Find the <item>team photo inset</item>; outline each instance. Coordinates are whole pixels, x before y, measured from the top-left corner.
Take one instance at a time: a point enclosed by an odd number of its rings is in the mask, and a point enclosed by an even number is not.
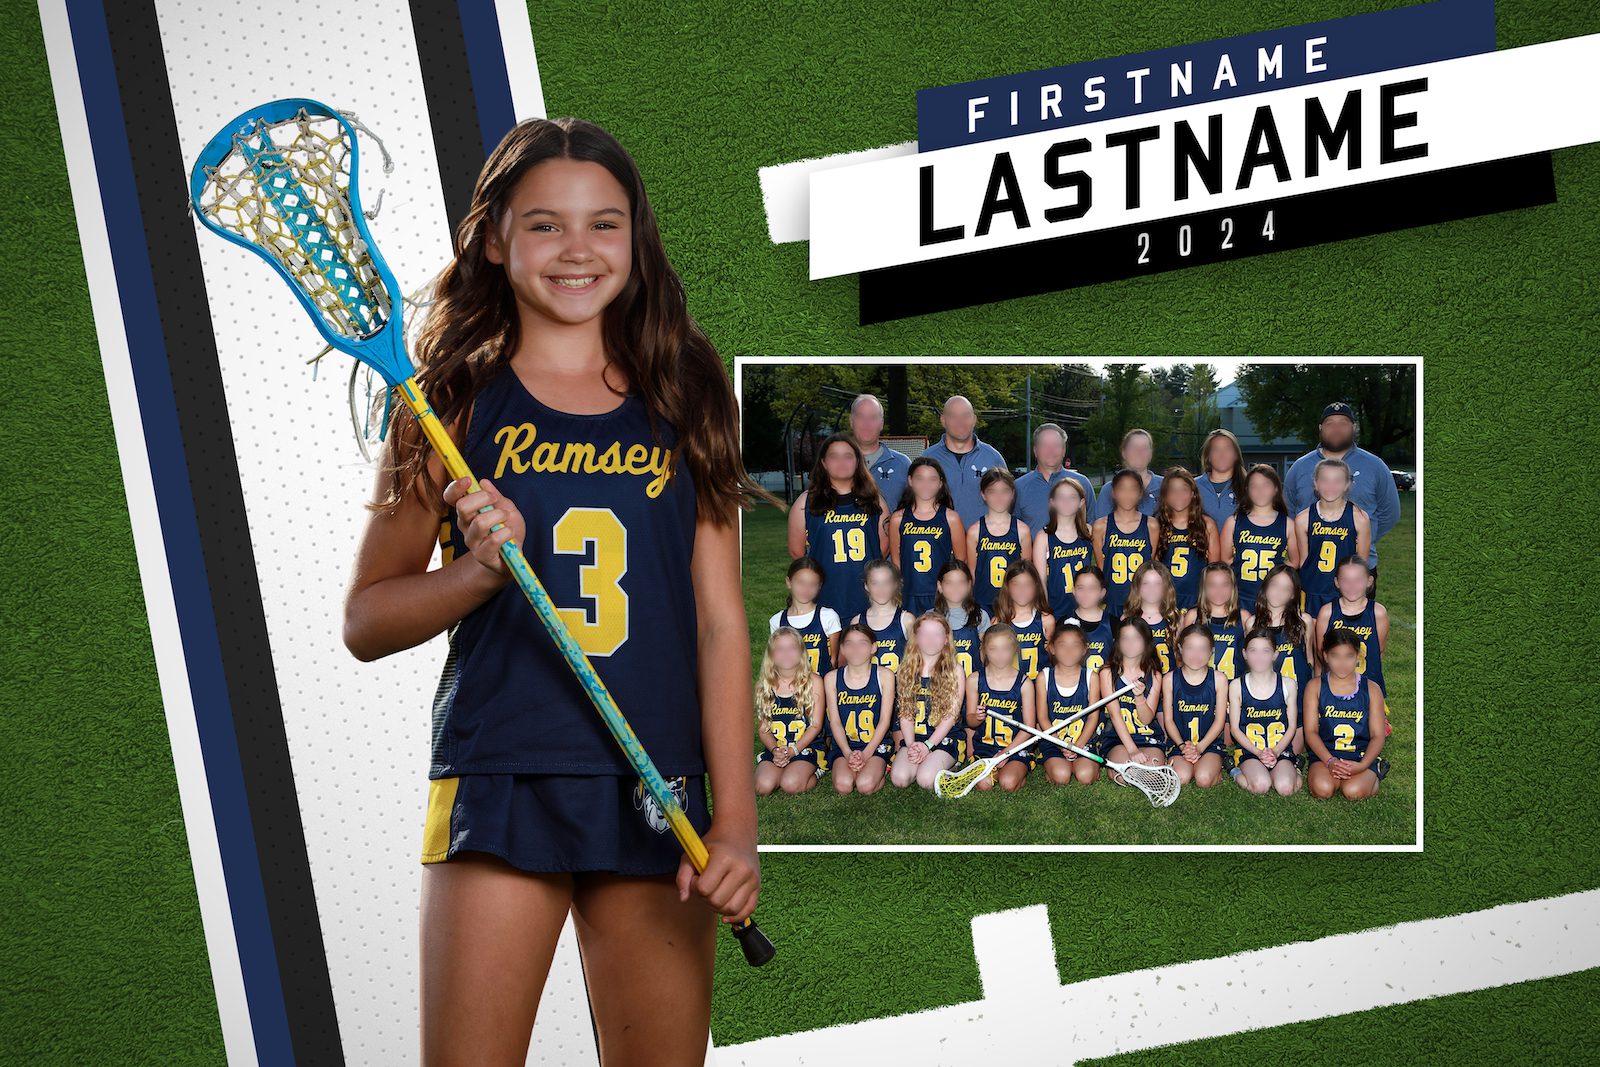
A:
[[[822,364],[771,357],[738,360],[745,468],[784,508],[761,503],[744,516],[741,542],[755,694],[751,729],[763,847],[1150,846],[1404,847],[1417,841],[1420,734],[1420,360],[1397,359],[1310,363],[1251,357],[1208,361],[1067,359],[868,360]]]

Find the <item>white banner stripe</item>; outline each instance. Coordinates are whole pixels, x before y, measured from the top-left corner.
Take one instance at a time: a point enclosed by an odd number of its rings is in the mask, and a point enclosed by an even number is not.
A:
[[[1600,34],[1288,89],[939,151],[815,169],[810,172],[811,278],[824,278],[1154,220],[1513,157],[1600,140]],[[1361,90],[1363,158],[1360,169],[1349,170],[1344,155],[1314,178],[1304,175],[1305,99],[1320,99],[1331,122],[1338,117],[1347,92]],[[1173,185],[1173,126],[1186,121],[1202,138],[1210,116],[1222,115],[1223,191],[1209,196],[1196,179],[1188,199],[1178,200]],[[1043,208],[1073,203],[1073,194],[1048,188],[1043,161],[1052,144],[1087,137],[1092,150],[1066,159],[1063,171],[1082,170],[1093,182],[1093,207],[1079,220],[1046,223]],[[1396,113],[1416,112],[1417,125],[1395,131],[1399,147],[1427,143],[1425,157],[1379,163],[1379,86],[1427,78],[1428,90],[1399,97]],[[1020,229],[1009,214],[999,214],[987,235],[975,236],[975,223],[997,154],[1010,153],[1031,225]],[[1256,169],[1248,188],[1235,187],[1254,113],[1270,105],[1289,165],[1290,179],[1279,182],[1269,166]],[[1126,207],[1126,149],[1105,147],[1107,135],[1152,126],[1160,127],[1160,139],[1142,145],[1138,208]],[[934,166],[933,226],[965,226],[964,238],[930,245],[919,244],[920,171]]]

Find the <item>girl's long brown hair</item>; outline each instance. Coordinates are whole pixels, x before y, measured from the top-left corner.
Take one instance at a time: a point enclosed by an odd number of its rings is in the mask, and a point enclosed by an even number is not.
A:
[[[1168,570],[1154,558],[1141,564],[1132,577],[1124,610],[1124,619],[1139,618],[1143,620],[1144,603],[1139,590],[1145,573],[1157,573],[1163,580],[1162,602],[1155,606],[1167,624],[1170,644],[1176,648],[1175,638],[1182,614],[1178,607],[1175,588]]]
[[[919,469],[930,468],[936,472],[939,480],[939,488],[933,502],[939,509],[948,510],[955,507],[944,470],[937,460],[927,456],[920,456],[913,460],[908,469],[906,485],[898,502],[892,504],[895,509],[909,512],[916,504],[916,496],[911,484],[911,479]]]
[[[688,312],[684,288],[666,255],[655,216],[635,161],[615,138],[596,124],[574,118],[526,119],[505,135],[480,172],[469,209],[454,233],[452,259],[432,284],[433,303],[413,346],[416,377],[441,420],[452,428],[468,413],[477,391],[514,356],[522,340],[516,300],[504,267],[489,262],[484,252],[488,233],[501,222],[513,190],[532,167],[553,158],[593,162],[605,167],[627,191],[632,219],[632,270],[622,290],[603,312],[602,331],[608,362],[643,400],[653,422],[662,418],[677,431],[674,462],[683,459],[694,482],[700,514],[719,524],[732,523],[738,510],[759,499],[773,499],[750,480],[740,455],[738,407],[721,357]],[[414,420],[397,403],[390,420],[386,492],[374,509],[393,509],[410,491],[419,493],[426,506],[438,510],[441,490],[426,467],[432,451]]]
[[[1124,628],[1133,627],[1139,632],[1145,646],[1137,666],[1141,677],[1157,676],[1161,674],[1159,657],[1156,648],[1156,643],[1149,625],[1141,618],[1123,618],[1115,627],[1109,657],[1104,666],[1112,672],[1114,681],[1120,681],[1126,666],[1120,650],[1120,633]]]
[[[1155,514],[1160,528],[1152,552],[1155,559],[1164,560],[1176,513],[1168,501],[1169,487],[1176,484],[1187,484],[1191,493],[1191,502],[1185,514],[1186,522],[1184,537],[1189,543],[1193,552],[1202,560],[1209,562],[1209,538],[1206,524],[1207,516],[1194,476],[1185,468],[1177,465],[1166,472],[1159,492],[1158,505]]]
[[[1091,527],[1087,517],[1088,500],[1081,485],[1071,478],[1064,477],[1051,488],[1047,497],[1049,516],[1043,528],[1047,533],[1057,536],[1062,540],[1068,540],[1057,533],[1059,520],[1054,504],[1055,495],[1063,486],[1069,486],[1078,492],[1080,503],[1073,522],[1076,540],[1089,540],[1092,534]]]
[[[1225,439],[1232,443],[1235,453],[1235,463],[1230,481],[1234,490],[1236,500],[1244,499],[1246,495],[1246,471],[1242,448],[1239,443],[1237,436],[1228,430],[1219,428],[1210,432],[1204,440],[1199,457],[1201,472],[1209,478],[1212,472],[1211,451],[1218,439]]]
[[[1014,623],[1021,609],[1031,606],[1042,615],[1049,611],[1043,582],[1032,562],[1025,559],[1017,559],[1008,565],[1000,588],[996,596],[991,613],[991,620],[996,623]],[[1015,603],[1010,590],[1010,582],[1022,573],[1028,575],[1034,583],[1035,596],[1031,605]]]
[[[1238,625],[1241,621],[1242,611],[1235,577],[1230,564],[1217,560],[1207,565],[1202,575],[1201,590],[1196,612],[1197,620],[1204,621],[1214,617],[1210,613],[1213,605],[1207,598],[1205,590],[1209,577],[1213,573],[1225,574],[1228,578],[1230,590],[1229,600],[1223,617],[1224,625]]]
[[[1249,468],[1246,478],[1246,492],[1238,497],[1237,515],[1246,516],[1255,508],[1249,497],[1249,481],[1258,475],[1267,479],[1275,489],[1272,505],[1279,514],[1287,514],[1287,507],[1284,494],[1283,480],[1277,469],[1268,464],[1258,463]]]
[[[807,511],[814,515],[823,515],[837,503],[841,495],[834,489],[824,463],[827,453],[834,444],[842,443],[850,448],[856,460],[856,467],[850,492],[869,514],[875,507],[882,516],[886,505],[882,500],[876,483],[866,465],[860,447],[849,434],[835,433],[826,439],[818,450],[812,469],[807,494]]]
[[[1301,611],[1302,587],[1298,570],[1290,565],[1280,563],[1272,568],[1261,582],[1254,611],[1256,626],[1273,628],[1267,597],[1268,584],[1280,573],[1288,576],[1291,583],[1290,599],[1283,608],[1283,620],[1281,625],[1285,635],[1296,647],[1303,646],[1306,631],[1305,620]]]

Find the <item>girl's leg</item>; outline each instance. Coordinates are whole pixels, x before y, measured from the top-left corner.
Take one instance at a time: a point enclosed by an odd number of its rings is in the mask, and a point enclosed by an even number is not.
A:
[[[755,789],[758,796],[768,796],[778,789],[782,775],[782,771],[773,761],[763,761],[758,764],[755,773]]]
[[[896,788],[905,788],[915,784],[917,776],[917,766],[903,750],[896,758],[890,768],[890,781]]]
[[[426,1067],[450,1067],[480,1064],[522,1067],[527,1057],[534,1019],[558,938],[572,902],[573,884],[569,874],[527,874],[486,853],[467,853],[457,858],[424,866],[420,916],[421,1063]]]
[[[1009,793],[1019,790],[1024,784],[1028,771],[1028,765],[1020,760],[1011,759],[999,771],[999,784],[1004,791]]]
[[[954,758],[946,751],[932,751],[917,770],[916,777],[917,784],[923,788],[932,790],[935,778],[940,771],[948,769],[954,765]]]
[[[1222,766],[1222,757],[1218,754],[1211,751],[1201,756],[1200,760],[1194,765],[1194,783],[1201,788],[1210,788],[1218,784],[1221,780],[1223,775]]]
[[[713,961],[718,923],[715,914],[698,898],[680,903],[673,877],[629,877],[593,873],[576,876],[572,907],[602,1062],[608,1067],[700,1067],[708,1044]]]
[[[1319,761],[1312,761],[1307,776],[1307,782],[1309,790],[1313,796],[1319,799],[1328,799],[1334,796],[1338,788],[1338,783],[1324,764]]]
[[[873,756],[867,760],[860,772],[856,774],[855,783],[857,791],[863,795],[872,795],[879,791],[883,785],[886,777],[887,765],[881,757]]]
[[[1186,759],[1179,755],[1173,757],[1170,762],[1176,774],[1181,787],[1187,786],[1195,779],[1197,764],[1192,764]],[[1141,752],[1154,750],[1141,749]]]
[[[1080,756],[1077,760],[1070,761],[1071,775],[1080,783],[1084,785],[1093,785],[1101,775],[1101,767],[1093,761]]]
[[[842,755],[832,762],[830,772],[833,785],[837,794],[843,796],[849,795],[856,790],[858,774],[850,769]]]
[[[1139,746],[1133,756],[1133,761],[1152,766],[1161,766],[1168,762],[1160,750],[1151,746]],[[1187,762],[1182,759],[1178,762]]]
[[[1380,781],[1374,772],[1367,770],[1346,779],[1340,785],[1340,791],[1345,798],[1352,800],[1359,800],[1366,799],[1376,794],[1379,788]]]
[[[780,782],[781,787],[784,793],[792,795],[806,792],[815,786],[817,781],[816,766],[803,760],[795,759],[784,769]]]
[[[1293,760],[1288,757],[1279,761],[1274,767],[1271,773],[1271,785],[1279,794],[1286,797],[1294,795],[1299,789],[1301,784],[1301,777]]]
[[[991,772],[990,774],[986,775],[977,782],[974,788],[979,791],[993,791],[996,781],[995,774]]]
[[[1047,779],[1052,783],[1058,785],[1066,785],[1073,779],[1076,765],[1080,763],[1091,762],[1080,759],[1073,761],[1057,758],[1052,758],[1044,761],[1043,767]]]
[[[1264,795],[1272,787],[1275,775],[1267,771],[1258,759],[1250,758],[1241,761],[1238,779],[1240,786],[1255,795]]]
[[[1106,756],[1108,763],[1125,763],[1134,761],[1134,754],[1130,752],[1119,743],[1111,747]],[[1107,770],[1112,781],[1118,785],[1126,785],[1120,774]]]

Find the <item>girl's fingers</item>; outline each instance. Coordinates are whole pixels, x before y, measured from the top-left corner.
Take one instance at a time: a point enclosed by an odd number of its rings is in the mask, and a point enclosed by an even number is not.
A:
[[[687,855],[680,858],[680,864],[676,876],[676,883],[680,902],[687,902],[690,898],[694,886],[695,870]]]

